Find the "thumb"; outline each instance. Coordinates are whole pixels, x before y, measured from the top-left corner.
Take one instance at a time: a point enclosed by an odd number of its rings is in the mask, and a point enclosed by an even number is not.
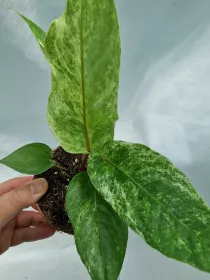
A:
[[[28,182],[20,187],[13,190],[5,194],[1,197],[0,198],[0,230],[20,212],[25,208],[27,208],[36,203],[46,192],[48,188],[47,180],[43,179],[37,179],[30,182]]]

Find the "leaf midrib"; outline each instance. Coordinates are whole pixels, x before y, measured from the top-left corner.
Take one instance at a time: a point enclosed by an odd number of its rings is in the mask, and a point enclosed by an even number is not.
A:
[[[157,200],[148,192],[140,185],[129,175],[123,170],[120,168],[118,166],[105,156],[103,154],[102,158],[103,160],[108,162],[117,169],[128,177],[133,183],[134,184],[138,187],[145,193],[153,200],[169,213],[173,218],[174,216],[174,219],[178,221],[178,223],[182,226],[191,234],[191,230],[189,229],[170,211],[162,204]]]
[[[83,0],[81,2],[81,14],[80,31],[80,50],[81,68],[81,83],[82,99],[83,111],[84,129],[85,140],[86,144],[86,148],[87,152],[90,152],[90,142],[88,133],[87,122],[86,110],[85,95],[85,91],[84,74],[84,54],[83,37]]]

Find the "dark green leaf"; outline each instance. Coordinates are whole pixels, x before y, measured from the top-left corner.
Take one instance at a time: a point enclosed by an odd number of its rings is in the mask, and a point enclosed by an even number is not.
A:
[[[210,273],[210,210],[205,203],[196,192],[192,185],[182,172],[173,165],[169,160],[145,146],[138,144],[131,144],[118,141],[106,143],[100,154],[92,154],[88,164],[88,172],[93,185],[120,216],[131,228],[145,239],[147,243],[167,256],[189,264]]]
[[[47,34],[45,45],[48,60],[51,66],[52,74],[52,89],[49,99],[47,113],[49,126],[60,144],[66,151],[76,153],[86,153],[92,150],[96,150],[109,140],[113,139],[115,123],[118,117],[117,112],[117,106],[120,62],[120,40],[119,29],[114,0],[91,0],[87,1],[79,0],[68,0],[64,14],[58,19],[53,22]]]
[[[41,173],[47,170],[54,165],[53,161],[52,160],[52,152],[51,148],[44,144],[40,143],[32,143],[34,144],[29,144],[24,146],[20,148],[1,160],[0,159],[0,163],[5,165],[21,173],[26,174],[33,175]]]
[[[35,37],[43,53],[45,53],[45,41],[46,33],[37,25],[32,21],[19,13],[17,13],[28,25]]]
[[[92,280],[117,280],[122,266],[126,250],[128,235],[128,227],[124,224],[116,213],[94,188],[91,183],[87,174],[88,173],[80,173],[70,182],[67,193],[66,200],[66,208],[75,232],[75,239],[77,248],[82,260],[91,276]]]

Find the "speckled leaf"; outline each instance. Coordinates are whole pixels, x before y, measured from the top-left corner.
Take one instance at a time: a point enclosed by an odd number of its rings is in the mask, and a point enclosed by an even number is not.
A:
[[[138,144],[132,144],[118,141],[106,143],[100,154],[92,154],[88,164],[88,172],[93,185],[120,216],[131,228],[145,239],[147,243],[167,256],[189,264],[201,270],[210,272],[210,210],[205,203],[196,192],[190,182],[181,171],[174,166],[169,160],[145,146]]]
[[[0,159],[0,163],[5,165],[21,173],[26,174],[33,175],[41,173],[47,170],[54,165],[53,161],[52,160],[52,152],[51,148],[44,144],[40,143],[33,143],[24,146],[20,148],[1,160]]]
[[[116,213],[94,188],[91,183],[87,173],[80,173],[70,182],[67,193],[66,200],[66,208],[75,232],[75,239],[78,252],[90,275],[93,280],[117,280],[122,266],[126,250],[128,235],[128,228],[122,221]]]
[[[17,13],[28,25],[35,37],[43,53],[46,51],[44,51],[45,41],[46,33],[37,25],[32,21],[19,13]]]
[[[48,60],[51,66],[52,74],[52,88],[48,104],[47,115],[49,126],[60,144],[66,151],[74,153],[86,153],[92,150],[96,150],[109,140],[113,139],[115,123],[117,119],[117,106],[120,60],[120,42],[119,29],[114,0],[91,0],[87,1],[79,0],[68,0],[64,14],[52,23],[46,37],[45,46]]]

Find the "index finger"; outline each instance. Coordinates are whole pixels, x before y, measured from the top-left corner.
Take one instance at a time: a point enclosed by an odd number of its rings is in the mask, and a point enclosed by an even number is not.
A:
[[[17,188],[26,183],[33,180],[33,176],[26,176],[24,177],[19,177],[11,179],[0,184],[0,196],[1,196],[8,192],[12,191],[12,190]]]

